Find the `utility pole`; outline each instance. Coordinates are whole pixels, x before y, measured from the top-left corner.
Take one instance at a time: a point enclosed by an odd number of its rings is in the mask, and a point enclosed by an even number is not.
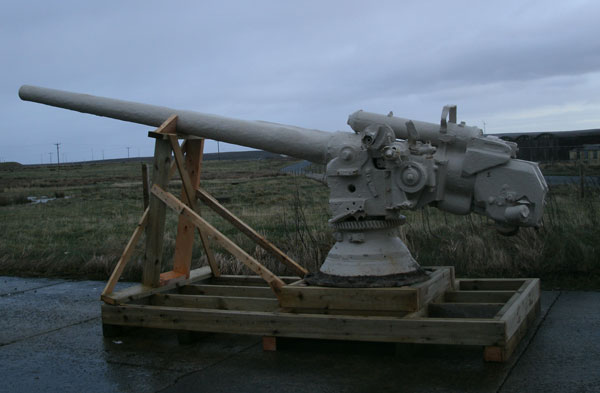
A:
[[[47,153],[49,154],[49,162],[51,165],[52,161],[52,152]]]
[[[130,151],[131,147],[126,147],[127,151],[127,157],[129,160],[130,156]]]
[[[481,121],[483,122],[483,129],[485,135],[486,133],[486,123],[485,121]]]
[[[220,162],[220,148],[219,141],[217,141],[218,155],[218,159]]]
[[[58,143],[54,143],[55,146],[56,144],[57,154],[57,166],[59,170],[60,168],[60,159],[59,146],[62,144],[57,142]]]
[[[93,148],[91,148],[92,161],[94,161],[94,155]]]

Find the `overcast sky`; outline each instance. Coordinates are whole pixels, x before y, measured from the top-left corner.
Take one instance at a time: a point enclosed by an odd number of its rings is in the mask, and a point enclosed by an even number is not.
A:
[[[386,113],[392,110],[398,116],[438,123],[443,104],[458,104],[458,120],[483,128],[486,123],[486,133],[600,128],[600,1],[397,1],[245,1],[2,1],[0,5],[0,48],[2,53],[0,80],[0,160],[33,163],[56,161],[55,142],[61,142],[61,159],[71,161],[128,156],[147,155],[152,154],[152,143],[146,136],[147,127],[22,101],[16,95],[21,84],[30,84],[252,120],[265,120],[330,131],[348,129],[346,116],[358,109]],[[207,143],[207,152],[216,151],[216,142]],[[221,150],[233,150],[237,147],[221,145]]]

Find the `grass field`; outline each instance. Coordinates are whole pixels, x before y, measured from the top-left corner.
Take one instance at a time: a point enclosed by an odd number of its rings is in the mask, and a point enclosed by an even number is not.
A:
[[[2,165],[0,172],[0,275],[55,276],[78,278],[106,279],[112,270],[140,216],[143,208],[140,163],[118,163],[67,165],[62,167]],[[546,288],[600,289],[600,196],[598,191],[587,191],[584,199],[580,199],[575,188],[561,187],[551,189],[544,218],[544,227],[538,230],[526,228],[513,237],[500,237],[486,219],[476,215],[456,216],[431,208],[407,213],[407,224],[398,231],[421,265],[454,265],[459,276],[482,277],[541,277]],[[203,186],[233,212],[310,270],[317,270],[334,241],[327,223],[328,190],[322,183],[299,176],[283,175],[278,170],[294,161],[271,159],[251,161],[205,161],[203,169]],[[223,220],[206,208],[201,213],[219,229],[277,273],[289,273],[272,258]],[[170,213],[167,223],[164,269],[168,270],[173,252],[177,217]],[[124,279],[139,280],[144,247],[142,242],[124,274]],[[217,258],[224,272],[238,273],[246,271],[222,250],[217,249]],[[198,241],[193,262],[195,267],[206,264]],[[48,203],[29,204],[27,197],[56,197]],[[174,179],[170,186],[172,192],[179,194],[180,182]]]

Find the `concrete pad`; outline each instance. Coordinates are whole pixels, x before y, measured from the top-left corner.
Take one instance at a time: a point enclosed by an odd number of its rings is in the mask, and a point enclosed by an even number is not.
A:
[[[182,346],[178,344],[174,333],[168,334],[152,331],[139,334],[135,332],[130,336],[108,339],[102,337],[100,317],[95,319],[0,347],[0,357],[3,362],[1,392],[86,392],[153,392],[169,386],[182,376],[192,371],[201,370],[221,361],[250,346],[256,346],[259,339],[240,336],[230,336],[210,337],[194,345]]]
[[[510,374],[500,392],[600,392],[600,292],[562,292],[543,322],[527,349],[519,359],[518,365]]]
[[[99,306],[99,295],[102,289],[102,283],[95,281],[76,282],[64,281],[62,283],[41,287],[12,295],[2,296],[0,300],[0,344],[6,344],[23,338],[50,331],[76,323],[98,317],[100,313]]]
[[[0,296],[5,296],[36,289],[65,282],[65,280],[57,279],[35,278],[28,278],[14,277],[2,276],[0,279]]]
[[[542,318],[523,341],[509,362],[504,364],[482,362],[482,347],[463,347],[299,340],[279,340],[277,352],[263,352],[259,337],[211,334],[190,345],[178,345],[175,333],[137,329],[122,337],[108,339],[102,338],[99,295],[105,282],[31,281],[0,278],[22,289],[0,297],[0,374],[2,378],[0,392],[83,391],[124,392],[170,392],[190,390],[208,392],[252,391],[303,392],[344,392],[385,391],[446,392],[598,391],[600,362],[600,326],[599,319],[600,293],[588,292],[542,292]]]

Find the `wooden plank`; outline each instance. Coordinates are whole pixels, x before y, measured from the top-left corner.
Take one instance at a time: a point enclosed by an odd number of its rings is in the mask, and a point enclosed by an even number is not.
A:
[[[141,165],[142,173],[142,180],[143,202],[144,210],[148,209],[149,203],[149,181],[150,183],[149,176],[148,167],[146,163],[142,163]]]
[[[183,294],[156,294],[151,297],[150,302],[152,305],[159,306],[178,307],[195,308],[214,309],[248,311],[275,311],[279,308],[279,304],[276,298],[251,297],[215,296],[181,295]],[[272,297],[272,291],[269,296]]]
[[[241,262],[265,280],[277,295],[281,290],[285,283],[269,270],[248,254],[233,242],[187,206],[170,193],[166,192],[161,187],[154,185],[150,191],[167,205],[179,213],[185,215],[197,226],[204,232],[211,236],[213,240],[224,248],[237,258]]]
[[[192,285],[186,285],[179,288],[179,293],[189,295],[199,295],[222,296],[245,297],[250,297],[254,298],[258,297],[269,298],[275,298],[273,291],[268,287],[237,286],[229,285],[217,285],[196,284]]]
[[[263,351],[268,351],[272,352],[277,350],[277,338],[272,336],[264,336],[263,335],[262,340]]]
[[[521,286],[527,279],[459,279],[459,290],[518,290]]]
[[[451,287],[452,283],[451,268],[439,268],[432,273],[428,281],[411,286],[387,288],[341,288],[306,286],[284,286],[280,299],[282,307],[289,308],[324,309],[406,311],[410,312],[419,310],[425,304],[442,295],[446,289]]]
[[[302,277],[304,277],[308,272],[305,268],[301,266],[282,251],[244,222],[237,217],[221,204],[207,192],[198,186],[196,190],[199,198],[209,207],[222,217],[224,218],[264,249],[269,252],[282,263],[286,265],[296,273]]]
[[[159,285],[162,286],[175,282],[180,282],[184,280],[189,277],[186,274],[178,272],[172,271],[167,271],[169,272],[164,272],[160,274],[159,281]]]
[[[120,304],[145,298],[156,293],[163,293],[180,286],[206,279],[212,276],[211,269],[207,266],[191,270],[189,278],[180,282],[174,282],[161,287],[153,287],[142,284],[137,284],[120,291],[114,292],[113,294],[102,297],[102,299],[105,303],[112,304]]]
[[[207,281],[211,284],[222,285],[249,286],[265,286],[267,285],[265,281],[262,277],[258,276],[250,275],[221,275],[218,277],[212,277]],[[279,278],[287,284],[291,284],[299,280],[299,277],[291,276],[279,276]]]
[[[533,308],[531,308],[525,320],[520,325],[518,329],[507,342],[504,346],[486,346],[484,349],[484,360],[491,362],[503,362],[507,361],[518,346],[523,337],[525,337],[528,329],[533,326],[537,317],[540,313],[540,300],[539,298]]]
[[[187,141],[186,150],[185,160],[179,144],[176,135],[169,135],[169,140],[174,153],[175,161],[179,171],[182,181],[182,199],[192,210],[196,211],[196,201],[195,189],[199,186],[203,153],[204,139],[194,140]],[[173,271],[187,275],[190,271],[195,227],[191,221],[184,215],[180,215],[178,225],[173,267]],[[207,236],[201,229],[197,227],[208,263],[212,270],[214,276],[219,276],[220,272],[217,264]]]
[[[466,319],[422,318],[408,319],[388,317],[373,317],[296,314],[276,312],[265,312],[218,310],[131,305],[118,306],[102,305],[102,319],[105,324],[184,330],[255,335],[264,336],[390,342],[402,342],[467,345],[497,345],[504,338],[504,326],[501,321],[480,319]]]
[[[466,290],[461,290],[457,291],[446,291],[444,300],[449,303],[453,302],[458,303],[505,303],[512,297],[515,292],[511,290],[507,291]]]
[[[540,297],[540,279],[531,279],[526,281],[513,297],[514,298],[518,298],[513,302],[510,301],[497,313],[496,318],[506,323],[506,339],[509,340],[515,333],[531,311],[535,306]]]
[[[177,132],[176,128],[177,124],[177,119],[178,119],[177,115],[173,114],[158,127],[154,132],[160,134],[176,134]]]
[[[142,284],[148,286],[155,287],[159,285],[159,281],[161,269],[163,248],[166,211],[165,205],[155,196],[151,196],[149,204],[149,209],[148,222],[146,228],[146,251],[142,277]],[[170,144],[167,140],[156,139],[155,146],[152,183],[161,187],[166,188],[168,183],[169,169],[171,162],[171,149]]]
[[[426,281],[410,286],[418,291],[417,297],[418,301],[417,307],[414,311],[426,306],[426,305],[442,296],[446,290],[453,288],[454,282],[454,267],[439,267],[430,274],[430,279]]]
[[[288,308],[313,309],[370,310],[407,311],[414,311],[418,309],[417,291],[409,287],[389,288],[342,288],[307,286],[288,286],[282,288],[280,299],[282,307]]]
[[[403,318],[410,314],[406,311],[375,310],[356,310],[348,309],[344,310],[336,309],[322,309],[288,308],[281,308],[277,311],[281,312],[299,314],[316,314],[325,315],[348,316],[380,317],[388,317]]]
[[[493,318],[503,306],[503,303],[432,303],[428,305],[428,316],[435,318]]]
[[[146,208],[126,246],[111,275],[101,295],[101,299],[105,296],[112,293],[126,265],[130,259],[143,232],[147,222],[149,209]]]

